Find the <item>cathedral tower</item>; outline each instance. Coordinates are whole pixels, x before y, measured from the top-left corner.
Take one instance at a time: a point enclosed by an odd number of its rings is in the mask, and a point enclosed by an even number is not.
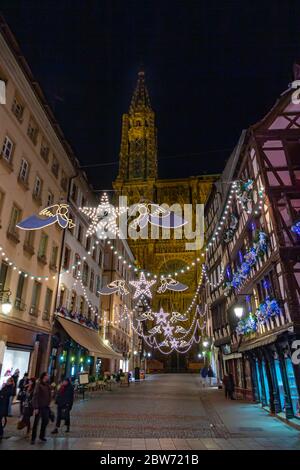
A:
[[[145,75],[143,71],[139,71],[138,76],[137,84],[133,94],[128,113],[123,115],[122,126],[119,172],[117,182],[142,181],[157,178],[157,131],[155,125],[155,115],[152,109],[147,88],[145,82]]]

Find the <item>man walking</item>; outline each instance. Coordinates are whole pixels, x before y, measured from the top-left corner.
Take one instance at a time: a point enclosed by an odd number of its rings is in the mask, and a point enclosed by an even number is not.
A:
[[[50,413],[51,392],[51,388],[49,384],[49,377],[46,371],[40,377],[38,382],[35,387],[32,400],[32,403],[34,411],[34,422],[32,431],[31,444],[34,444],[36,438],[38,425],[41,417],[41,425],[39,437],[40,441],[46,442],[45,434],[47,425],[48,425]]]

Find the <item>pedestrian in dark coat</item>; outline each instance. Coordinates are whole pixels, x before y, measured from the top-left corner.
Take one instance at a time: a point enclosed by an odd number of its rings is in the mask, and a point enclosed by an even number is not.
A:
[[[27,430],[27,438],[30,434],[31,428],[31,418],[33,414],[33,396],[35,387],[36,379],[34,378],[30,378],[26,386],[25,387],[24,394],[25,392],[25,397],[23,401],[23,416],[22,421],[26,424]]]
[[[6,383],[2,387],[0,393],[0,441],[3,437],[3,433],[4,431],[3,424],[3,420],[7,418],[9,410],[9,401],[10,399],[13,395],[13,391],[14,383],[12,378],[10,377]]]
[[[23,414],[23,404],[25,399],[26,393],[26,386],[28,385],[29,381],[28,377],[28,373],[25,373],[23,377],[19,382],[18,387],[19,387],[19,391],[17,397],[20,403],[20,416],[24,415]]]
[[[70,432],[70,412],[72,408],[74,399],[74,390],[72,385],[70,379],[66,378],[63,381],[57,393],[56,397],[57,411],[57,415],[56,426],[52,433],[53,434],[57,434],[62,418],[65,422],[66,428],[66,432]]]
[[[228,393],[231,400],[233,400],[235,399],[234,396],[235,387],[233,375],[232,373],[229,373],[228,378]]]
[[[33,430],[32,428],[31,444],[34,444],[36,438],[38,425],[41,417],[41,425],[39,437],[40,441],[46,442],[45,434],[47,425],[48,425],[50,414],[51,392],[51,388],[49,384],[49,376],[45,371],[40,377],[39,381],[36,383],[34,391],[32,400],[34,419]]]

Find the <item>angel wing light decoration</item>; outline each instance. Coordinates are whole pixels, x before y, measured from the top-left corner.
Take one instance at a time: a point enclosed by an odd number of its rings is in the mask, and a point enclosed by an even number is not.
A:
[[[136,229],[138,228],[143,229],[149,223],[158,227],[171,229],[179,228],[188,223],[188,222],[174,212],[164,208],[162,206],[152,203],[145,203],[141,202],[133,206],[129,212],[129,215],[135,215],[138,211],[138,216],[130,223],[129,227]]]
[[[64,203],[60,204],[55,204],[51,206],[47,207],[40,211],[38,215],[32,215],[18,223],[16,227],[23,230],[36,230],[44,228],[52,225],[56,223],[63,229],[67,228],[73,228],[75,225],[71,218],[68,216],[69,210],[69,205]]]
[[[107,286],[102,287],[98,292],[102,295],[110,295],[114,293],[118,293],[120,295],[126,295],[130,292],[129,291],[126,287],[126,282],[123,280],[115,280],[107,285]]]
[[[180,292],[184,291],[188,289],[188,285],[183,284],[176,280],[170,277],[166,277],[168,278],[162,278],[161,280],[161,284],[158,289],[157,292],[161,294],[166,292],[168,290]]]

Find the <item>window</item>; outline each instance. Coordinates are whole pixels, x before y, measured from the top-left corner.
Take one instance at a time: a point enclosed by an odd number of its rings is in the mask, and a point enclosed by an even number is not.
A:
[[[70,311],[72,312],[76,310],[76,297],[77,299],[76,291],[73,290],[71,294],[70,305]]]
[[[34,281],[33,286],[31,303],[30,314],[37,317],[39,313],[38,307],[39,307],[40,298],[41,290],[41,285],[38,281]]]
[[[12,140],[7,136],[6,135],[3,143],[2,152],[3,159],[4,158],[7,162],[11,163],[14,150],[14,144]]]
[[[46,292],[44,309],[43,316],[43,320],[49,320],[50,316],[52,300],[53,292],[51,289],[47,288]]]
[[[51,206],[52,204],[53,206],[54,201],[54,197],[53,193],[49,190],[48,189],[47,200],[47,207]]]
[[[99,293],[99,292],[101,288],[101,280],[99,275],[97,275],[96,278],[96,295],[98,298],[100,294]]]
[[[102,267],[103,258],[103,254],[101,248],[99,250],[99,266]]]
[[[61,177],[61,188],[65,191],[67,191],[68,184],[68,180],[66,175],[62,170]]]
[[[8,270],[8,265],[7,263],[3,261],[1,264],[0,275],[0,289],[4,290],[6,287],[6,282]]]
[[[15,241],[19,241],[18,238],[18,231],[16,227],[16,225],[21,219],[21,210],[15,205],[14,204],[12,208],[11,215],[8,230],[8,234],[13,235],[17,240]]]
[[[21,161],[21,165],[19,175],[19,180],[20,180],[25,183],[27,183],[28,179],[29,169],[29,164],[26,159],[23,158]]]
[[[52,247],[50,263],[50,268],[56,270],[57,268],[57,263],[58,251],[58,247],[57,245],[53,245]]]
[[[74,261],[75,267],[73,272],[73,276],[76,278],[78,275],[80,271],[81,267],[81,260],[80,256],[76,253],[75,255],[75,259]]]
[[[59,168],[59,164],[57,159],[54,155],[53,158],[53,159],[51,168],[52,172],[55,176],[56,177],[58,177]]]
[[[88,251],[90,251],[91,243],[91,239],[92,238],[88,237],[86,239],[86,251],[90,252]]]
[[[34,245],[35,235],[35,231],[31,230],[27,230],[25,236],[24,245],[23,247],[25,251],[32,255],[34,254]]]
[[[90,279],[89,288],[92,293],[94,290],[94,279],[95,277],[94,272],[92,269],[91,272]]]
[[[38,256],[41,260],[45,260],[46,259],[46,255],[48,242],[48,235],[47,235],[44,233],[42,233],[41,236],[39,248],[38,252]]]
[[[80,296],[80,301],[79,310],[82,315],[84,313],[85,301],[84,297],[82,296]]]
[[[30,118],[29,124],[28,125],[27,134],[34,144],[36,144],[39,130],[37,125],[33,118]]]
[[[69,268],[71,252],[70,248],[69,248],[66,246],[64,250],[63,264],[63,268],[64,270],[68,270]]]
[[[78,190],[76,185],[73,181],[71,193],[71,197],[74,202],[77,202],[77,192]]]
[[[1,215],[4,203],[5,195],[5,193],[4,192],[0,190],[0,215]]]
[[[87,263],[85,262],[84,261],[83,268],[82,277],[82,281],[84,286],[87,286],[88,282],[89,272],[89,267]]]
[[[21,123],[23,115],[24,110],[24,106],[23,106],[20,101],[16,96],[13,101],[12,107],[12,111],[13,113]]]
[[[42,186],[42,181],[39,176],[36,176],[35,183],[34,182],[33,196],[35,199],[40,201],[41,200]]]
[[[78,225],[77,239],[80,243],[82,242],[83,228],[81,224]]]
[[[41,143],[40,152],[41,157],[45,160],[46,163],[48,163],[49,159],[49,154],[50,148],[49,150],[49,145],[45,139],[43,138]]]
[[[15,303],[15,308],[18,310],[25,310],[25,305],[23,301],[24,296],[24,292],[25,280],[26,279],[24,271],[23,273],[22,271],[19,275],[17,287]]]

